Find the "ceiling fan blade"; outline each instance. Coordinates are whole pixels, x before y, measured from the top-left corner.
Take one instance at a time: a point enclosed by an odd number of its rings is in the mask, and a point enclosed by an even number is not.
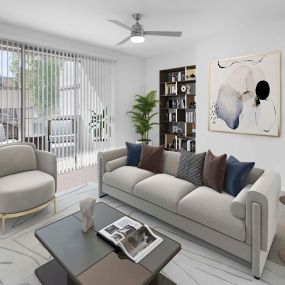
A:
[[[131,27],[128,26],[124,24],[117,20],[108,20],[108,21],[120,26],[126,29],[131,31],[132,30]]]
[[[128,36],[128,37],[124,39],[115,45],[117,45],[118,46],[123,44],[131,39],[131,36]]]
[[[182,32],[176,31],[145,31],[144,34],[145,35],[161,36],[176,37],[180,37],[182,34]]]

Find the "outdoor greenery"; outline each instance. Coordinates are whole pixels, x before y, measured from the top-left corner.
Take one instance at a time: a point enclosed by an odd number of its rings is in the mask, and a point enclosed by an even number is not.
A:
[[[89,124],[89,131],[90,133],[94,132],[93,133],[95,140],[102,142],[103,141],[106,139],[107,139],[108,128],[108,124],[107,122],[108,118],[107,113],[107,107],[105,107],[101,112],[97,113],[93,110],[90,109],[91,115],[90,121]]]
[[[156,100],[156,96],[157,92],[155,91],[151,91],[145,96],[139,95],[135,95],[135,100],[131,110],[126,113],[130,115],[133,124],[135,128],[137,134],[141,135],[140,141],[144,142],[148,142],[149,140],[149,132],[153,127],[153,126],[159,124],[155,122],[151,122],[152,120],[158,113],[152,113],[158,102],[158,100]]]
[[[40,116],[56,114],[57,110],[55,108],[59,106],[59,85],[60,71],[62,67],[60,63],[55,63],[51,60],[49,60],[43,56],[42,57],[32,56],[30,55],[26,57],[25,74],[25,89],[29,94],[30,105],[34,106],[34,108]],[[16,54],[12,55],[10,65],[10,72],[14,75],[13,85],[17,88],[21,88],[21,72],[20,68],[21,64],[21,58]]]

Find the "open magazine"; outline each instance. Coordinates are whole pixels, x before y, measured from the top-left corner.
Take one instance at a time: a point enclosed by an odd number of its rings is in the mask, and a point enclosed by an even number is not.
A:
[[[97,233],[122,249],[127,256],[135,262],[137,263],[141,260],[147,255],[164,240],[160,237],[155,235],[147,225],[143,225],[140,223],[126,216],[119,219],[113,223],[102,229]]]

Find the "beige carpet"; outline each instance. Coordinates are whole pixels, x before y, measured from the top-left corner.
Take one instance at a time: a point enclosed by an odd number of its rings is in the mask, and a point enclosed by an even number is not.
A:
[[[61,192],[72,188],[87,184],[92,181],[92,182],[96,182],[97,180],[97,166],[93,166],[91,167],[87,167],[77,170],[62,174],[58,175],[57,190],[57,192]]]
[[[73,188],[84,184],[88,184],[89,182],[93,181],[97,182],[97,166],[92,167],[88,167],[84,168],[64,174],[60,174],[58,177],[58,192]],[[285,265],[281,260],[279,256],[279,250],[285,247],[285,206],[281,204],[281,211],[280,218],[278,226],[277,233],[273,242],[271,250],[268,258],[272,261],[284,267]]]

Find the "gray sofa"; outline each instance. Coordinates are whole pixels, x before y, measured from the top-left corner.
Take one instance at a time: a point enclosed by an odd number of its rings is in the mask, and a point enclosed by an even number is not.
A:
[[[5,219],[17,217],[35,212],[40,210],[52,203],[54,204],[54,212],[55,210],[55,195],[57,184],[57,165],[55,155],[48,152],[36,150],[35,145],[28,143],[11,143],[13,144],[2,145],[0,148],[0,218],[2,218],[2,232],[5,233]]]
[[[99,192],[100,196],[108,194],[197,237],[245,260],[252,264],[252,273],[256,278],[260,278],[269,251],[276,232],[279,210],[279,194],[281,190],[281,182],[280,175],[273,171],[254,168],[249,175],[245,187],[236,198],[224,192],[219,193],[205,186],[198,187],[189,182],[176,178],[180,153],[165,151],[163,173],[155,174],[145,170],[130,166],[126,166],[126,148],[121,148],[98,153],[98,172]]]

